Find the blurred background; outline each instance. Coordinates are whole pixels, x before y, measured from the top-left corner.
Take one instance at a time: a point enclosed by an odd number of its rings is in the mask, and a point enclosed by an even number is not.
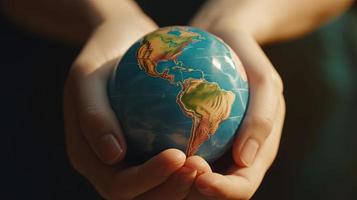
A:
[[[264,49],[284,81],[287,106],[287,114],[279,154],[273,165],[253,199],[297,200],[324,199],[357,199],[357,36],[357,6],[353,7],[344,14],[310,34],[297,40],[265,46]],[[0,16],[0,74],[2,126],[0,144],[2,151],[0,176],[1,194],[0,199],[101,199],[88,182],[71,168],[65,151],[62,108],[62,98],[63,86],[69,67],[80,50],[81,46],[63,43],[34,34],[12,23],[6,17]],[[140,0],[139,3],[144,9],[160,26],[186,24],[203,1],[192,1],[189,7],[177,3],[176,10],[168,9],[173,6],[171,1],[148,1]]]

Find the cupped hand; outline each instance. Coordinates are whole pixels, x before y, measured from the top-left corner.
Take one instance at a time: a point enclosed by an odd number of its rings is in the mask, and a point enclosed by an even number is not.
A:
[[[197,16],[193,20],[191,25],[197,27],[204,29],[216,35],[225,41],[237,54],[246,70],[248,78],[250,90],[250,95],[248,109],[238,134],[233,144],[231,157],[232,161],[228,169],[220,173],[210,172],[199,175],[195,182],[195,189],[190,194],[188,199],[250,199],[258,188],[266,172],[274,160],[276,156],[279,145],[285,114],[285,103],[283,95],[283,85],[280,77],[271,63],[257,43],[250,32],[252,29],[245,30],[241,25],[240,21],[235,14],[231,15],[226,13],[219,12],[219,6],[228,5],[234,6],[235,5],[225,3],[232,3],[232,0],[210,1]],[[215,2],[223,5],[215,5]]]
[[[122,16],[106,20],[97,27],[71,68],[64,92],[64,111],[67,149],[70,160],[75,169],[89,180],[100,194],[107,199],[125,200],[130,199],[159,199],[166,196],[172,199],[183,199],[189,191],[198,173],[209,172],[209,166],[204,163],[201,158],[197,157],[186,158],[184,153],[178,150],[170,149],[163,152],[141,165],[129,167],[121,160],[125,157],[126,145],[119,124],[109,104],[106,91],[107,80],[115,65],[126,50],[138,39],[145,34],[156,29],[156,25],[133,4],[128,9],[120,11]]]

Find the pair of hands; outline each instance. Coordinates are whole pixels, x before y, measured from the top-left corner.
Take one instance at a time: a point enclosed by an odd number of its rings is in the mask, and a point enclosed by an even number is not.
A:
[[[166,150],[140,166],[129,166],[122,162],[126,151],[125,141],[117,120],[108,102],[106,90],[107,81],[117,61],[136,40],[148,33],[158,28],[154,22],[142,13],[136,5],[132,3],[133,11],[124,13],[122,18],[112,18],[104,20],[97,28],[74,63],[65,87],[64,106],[67,149],[73,167],[89,180],[103,197],[107,199],[178,199],[249,199],[260,185],[265,173],[275,158],[279,144],[285,112],[285,105],[283,96],[281,79],[259,46],[252,37],[250,31],[242,30],[239,18],[226,10],[242,6],[235,1],[227,0],[208,2],[193,20],[191,25],[204,29],[217,35],[230,45],[240,58],[246,70],[249,79],[250,89],[250,100],[248,110],[238,135],[233,144],[231,158],[232,162],[227,170],[220,173],[212,172],[211,166],[204,160],[197,156],[187,158],[183,152],[175,149]]]

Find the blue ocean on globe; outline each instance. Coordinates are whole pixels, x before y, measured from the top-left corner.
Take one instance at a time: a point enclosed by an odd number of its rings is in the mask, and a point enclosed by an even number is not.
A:
[[[211,162],[223,155],[230,147],[245,114],[249,97],[249,89],[247,77],[241,62],[233,51],[222,40],[211,34],[202,30],[190,27],[173,26],[159,29],[147,35],[132,45],[121,59],[108,83],[108,94],[111,105],[120,123],[126,139],[127,149],[126,159],[130,162],[141,163],[164,150],[170,148],[180,149],[188,155],[198,155]]]

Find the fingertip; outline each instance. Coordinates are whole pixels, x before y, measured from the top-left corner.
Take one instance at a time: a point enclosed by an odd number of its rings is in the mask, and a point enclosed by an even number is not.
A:
[[[178,162],[180,163],[185,161],[186,157],[185,153],[180,150],[176,149],[168,149],[166,150],[165,150],[158,155],[159,156],[163,158],[163,159],[167,159],[167,161]]]
[[[146,162],[149,164],[155,165],[164,169],[163,170],[162,172],[164,176],[169,176],[174,172],[179,169],[184,165],[186,159],[186,155],[181,151],[177,149],[168,149],[160,153],[148,161]]]
[[[197,170],[197,174],[200,175],[204,173],[212,172],[212,170],[210,166],[207,162],[207,161],[202,158],[203,157],[197,156],[191,156],[186,159],[185,166],[190,168],[195,169]]]
[[[273,129],[273,120],[271,120],[272,115],[270,117],[268,113],[264,118],[264,115],[260,115],[248,113],[244,120],[238,137],[235,139],[232,150],[233,157],[236,164],[242,167],[248,167],[253,164],[261,146],[262,146],[269,135]],[[249,112],[254,112],[253,110]]]

